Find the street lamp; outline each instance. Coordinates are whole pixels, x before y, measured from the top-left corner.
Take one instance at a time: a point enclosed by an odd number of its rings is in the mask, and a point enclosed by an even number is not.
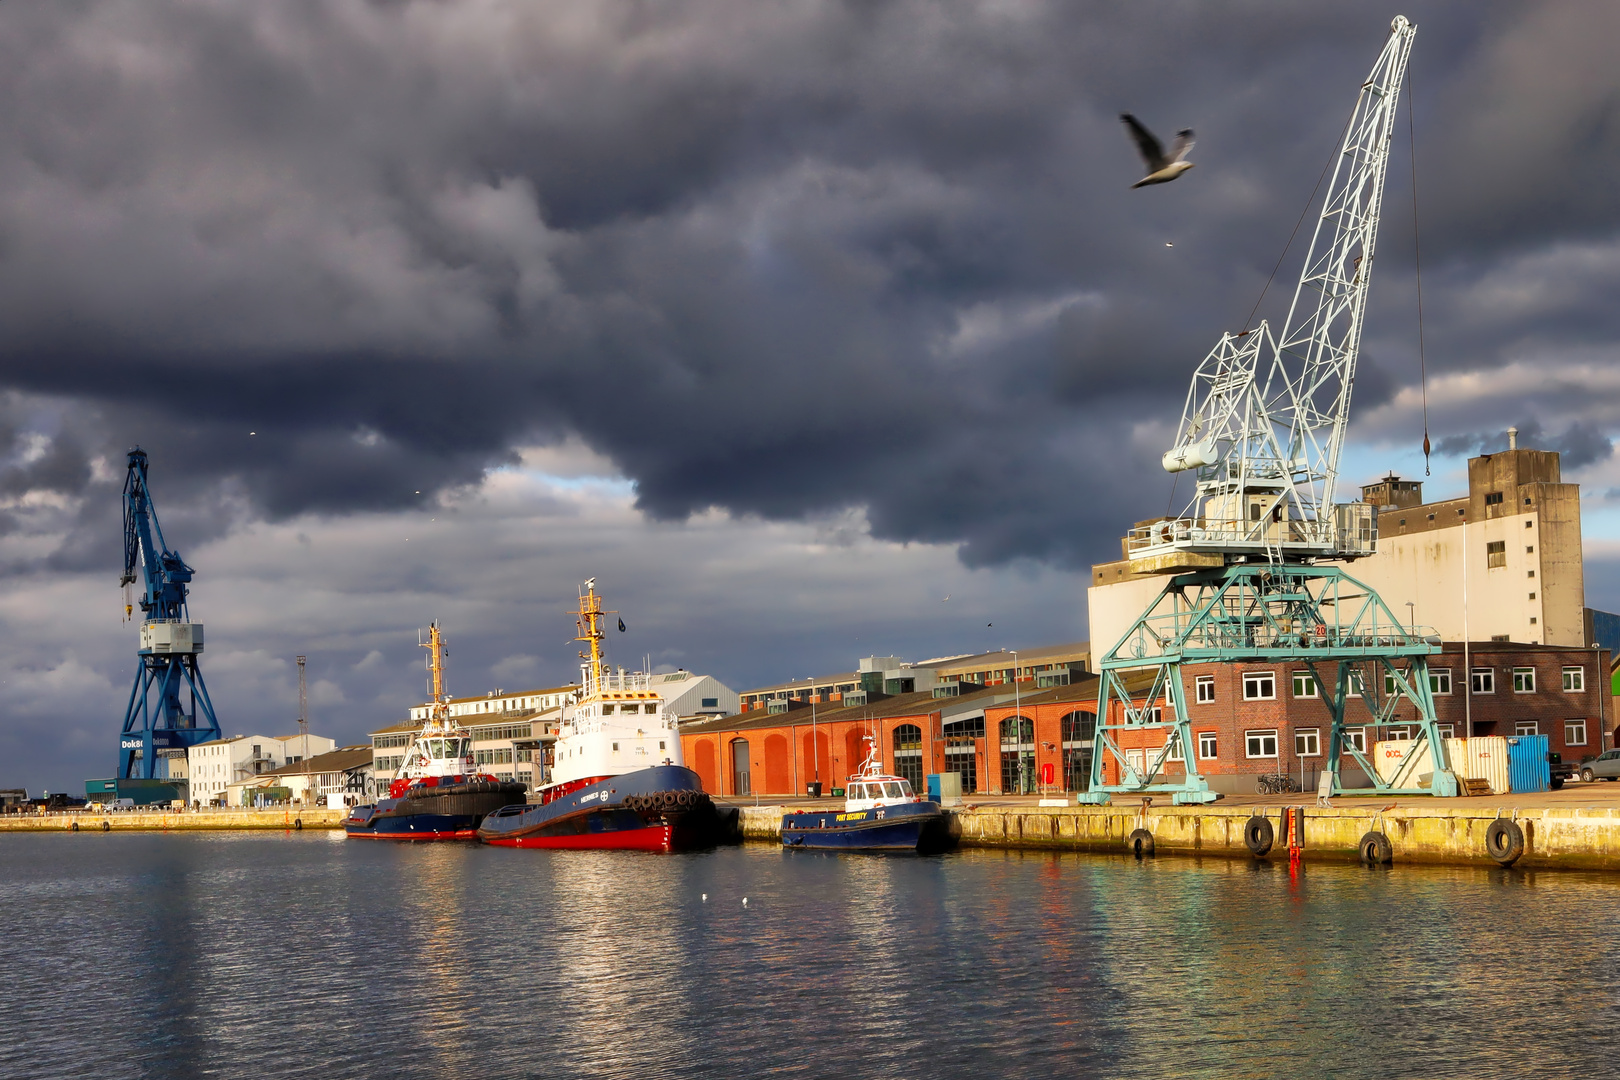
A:
[[[817,793],[819,798],[820,791],[819,786],[820,782],[819,771],[819,745],[817,736],[816,715],[818,694],[814,685],[814,677],[810,677],[810,689],[812,708],[812,742],[814,766],[814,781],[817,785]]]
[[[1023,748],[1023,718],[1021,714],[1021,700],[1019,682],[1018,650],[1009,650],[1014,659],[1013,677],[1015,697],[1016,751],[1018,758],[1019,794],[1027,793],[1028,780],[1026,775]],[[1031,739],[1033,745],[1033,729]]]

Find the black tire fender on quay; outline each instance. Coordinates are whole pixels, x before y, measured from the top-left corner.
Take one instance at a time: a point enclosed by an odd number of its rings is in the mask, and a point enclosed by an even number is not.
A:
[[[110,821],[104,819],[101,824],[102,832],[110,831]]]
[[[1244,842],[1249,851],[1257,857],[1267,855],[1274,845],[1275,839],[1275,829],[1267,817],[1256,815],[1246,821],[1244,829]]]
[[[1155,855],[1153,834],[1144,828],[1138,828],[1128,835],[1126,843],[1128,848],[1137,859],[1152,857]]]
[[[80,827],[79,822],[75,821],[70,824],[70,830],[74,832],[80,831]]]
[[[1485,841],[1487,852],[1493,860],[1504,866],[1510,866],[1520,858],[1524,852],[1525,840],[1523,829],[1511,819],[1499,818],[1492,821],[1486,830]]]
[[[1387,865],[1393,862],[1393,851],[1391,843],[1386,835],[1377,831],[1369,831],[1359,840],[1358,851],[1362,862],[1368,866]]]
[[[293,825],[294,830],[301,831],[303,826],[301,818],[295,818]]]

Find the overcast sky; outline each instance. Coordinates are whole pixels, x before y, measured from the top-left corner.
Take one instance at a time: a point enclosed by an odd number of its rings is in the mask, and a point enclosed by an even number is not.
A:
[[[121,620],[119,495],[129,446],[144,446],[167,539],[197,570],[192,614],[208,626],[204,669],[226,733],[293,731],[296,652],[309,654],[315,729],[348,742],[397,717],[423,692],[416,630],[437,616],[450,631],[454,693],[555,685],[575,675],[569,602],[593,574],[630,629],[610,642],[616,661],[708,671],[736,687],[844,669],[873,651],[911,657],[1084,639],[1088,565],[1116,557],[1121,530],[1168,507],[1171,481],[1160,469],[1192,370],[1224,330],[1240,328],[1273,270],[1398,10],[1418,23],[1412,68],[1427,370],[1434,498],[1462,490],[1462,462],[1517,424],[1523,444],[1558,449],[1585,495],[1589,604],[1620,607],[1617,509],[1620,109],[1620,4],[1416,3],[1377,12],[1364,3],[624,3],[7,0],[0,15],[0,786],[65,789],[109,773],[135,662],[136,627]],[[1345,481],[1423,472],[1411,160],[1404,112],[1389,178]],[[1129,190],[1143,170],[1117,116],[1125,110],[1161,134],[1196,129],[1195,168],[1171,185]],[[1297,241],[1259,313],[1281,319],[1304,253]]]

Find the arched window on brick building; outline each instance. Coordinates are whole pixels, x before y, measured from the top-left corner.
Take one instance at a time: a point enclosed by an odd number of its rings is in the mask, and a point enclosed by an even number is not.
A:
[[[1096,723],[1096,713],[1088,711],[1074,711],[1062,716],[1061,724],[1063,784],[1065,791],[1083,791],[1089,788]]]
[[[895,769],[896,774],[910,781],[913,791],[921,793],[923,789],[922,733],[920,726],[910,724],[901,724],[894,729],[892,738]]]

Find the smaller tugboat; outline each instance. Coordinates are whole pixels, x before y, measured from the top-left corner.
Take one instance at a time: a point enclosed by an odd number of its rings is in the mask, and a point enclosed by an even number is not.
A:
[[[956,815],[944,810],[938,803],[915,796],[907,779],[882,772],[875,741],[868,736],[869,752],[860,772],[848,780],[844,811],[807,811],[784,814],[781,832],[783,846],[790,849],[938,853],[954,849],[960,841],[961,825]]]
[[[550,783],[540,789],[539,805],[509,806],[489,814],[477,832],[485,843],[508,847],[594,850],[619,849],[666,852],[700,849],[740,838],[737,808],[716,808],[694,771],[684,766],[679,732],[647,673],[610,672],[603,660],[602,640],[604,612],[592,578],[581,589],[577,640],[587,643],[580,699],[564,707]]]
[[[525,802],[527,789],[523,783],[503,781],[476,771],[469,732],[450,720],[443,674],[444,644],[437,622],[430,625],[428,642],[432,697],[425,724],[414,738],[390,785],[387,799],[354,808],[344,823],[347,837],[404,840],[475,840],[478,826],[487,815],[504,807]]]

